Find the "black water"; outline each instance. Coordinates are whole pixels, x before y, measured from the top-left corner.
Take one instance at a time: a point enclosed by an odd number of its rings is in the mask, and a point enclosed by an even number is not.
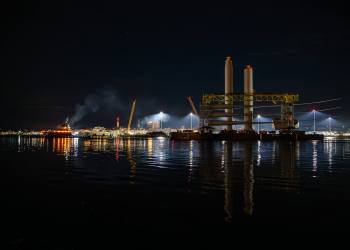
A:
[[[164,139],[100,139],[86,140],[74,138],[49,139],[22,137],[0,137],[1,179],[4,186],[3,204],[5,211],[2,215],[8,243],[15,248],[32,241],[50,244],[68,238],[83,237],[104,231],[114,234],[121,229],[128,234],[139,232],[190,232],[194,230],[250,233],[273,229],[277,231],[333,231],[348,226],[350,206],[350,141],[329,139],[323,141],[287,142],[196,142],[183,142]]]

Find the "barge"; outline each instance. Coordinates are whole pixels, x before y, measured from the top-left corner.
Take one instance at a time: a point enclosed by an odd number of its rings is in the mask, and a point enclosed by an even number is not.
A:
[[[178,131],[170,133],[170,138],[173,140],[220,140],[243,141],[247,141],[262,140],[260,141],[269,140],[283,140],[290,141],[313,140],[323,140],[325,135],[319,134],[307,134],[303,131],[294,131],[279,133],[278,134],[274,133],[268,133],[262,132],[258,133],[254,131],[238,131],[234,130],[230,131],[221,131],[218,133],[214,133],[210,131],[209,132],[193,131],[188,130],[186,131]]]

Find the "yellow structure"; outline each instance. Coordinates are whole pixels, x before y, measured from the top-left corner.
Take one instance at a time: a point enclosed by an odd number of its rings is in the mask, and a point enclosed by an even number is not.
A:
[[[132,106],[130,114],[128,123],[127,132],[130,133],[131,126],[134,114],[136,103],[136,99],[135,99],[132,104]]]
[[[234,117],[232,112],[226,112],[226,110],[233,108],[234,104],[239,103],[243,104],[248,101],[251,101],[263,103],[271,103],[277,105],[281,105],[281,114],[280,118],[274,118],[273,123],[276,130],[288,130],[296,128],[298,123],[294,118],[294,103],[299,102],[299,95],[294,93],[254,93],[251,95],[240,93],[235,94],[203,94],[200,107],[200,112],[201,126],[225,126],[230,125],[245,124],[245,122],[235,120],[229,121],[225,119],[216,119],[214,118]],[[254,122],[250,121],[251,125]],[[238,115],[238,113],[234,115]]]

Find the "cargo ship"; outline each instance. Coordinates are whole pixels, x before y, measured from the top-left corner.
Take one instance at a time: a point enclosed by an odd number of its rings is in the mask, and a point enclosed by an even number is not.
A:
[[[72,137],[72,130],[68,122],[68,119],[66,119],[65,123],[62,124],[55,129],[52,129],[43,131],[43,135],[46,137]]]

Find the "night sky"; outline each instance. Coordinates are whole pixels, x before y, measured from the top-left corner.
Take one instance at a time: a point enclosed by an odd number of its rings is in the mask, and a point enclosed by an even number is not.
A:
[[[132,100],[137,97],[137,117],[161,111],[183,117],[191,111],[186,97],[191,95],[197,104],[203,92],[224,92],[224,63],[226,55],[232,56],[234,65],[234,89],[241,92],[243,88],[243,67],[250,63],[254,68],[254,87],[257,92],[295,92],[300,94],[301,102],[314,101],[342,97],[342,101],[328,107],[341,105],[343,109],[331,112],[342,120],[347,120],[350,102],[347,98],[350,79],[348,63],[350,56],[350,20],[345,2],[333,1],[327,3],[299,1],[283,1],[289,4],[265,1],[244,1],[215,4],[195,3],[178,4],[174,1],[151,5],[149,0],[142,4],[132,1],[91,2],[83,1],[74,4],[69,1],[52,1],[17,3],[2,8],[1,71],[1,129],[48,128],[63,122],[67,116],[73,117],[78,106],[87,102],[94,105],[94,110],[78,122],[77,126],[113,126],[116,114],[120,114],[124,127]]]

